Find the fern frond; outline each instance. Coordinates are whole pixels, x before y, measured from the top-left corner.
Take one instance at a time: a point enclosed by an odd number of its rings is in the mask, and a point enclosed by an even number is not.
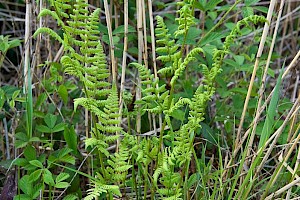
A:
[[[178,21],[179,25],[177,30],[175,32],[175,37],[180,36],[178,35],[183,35],[187,34],[188,31],[191,26],[195,24],[195,19],[193,11],[194,11],[194,0],[187,0],[183,2],[178,2],[177,5],[182,6],[177,12],[178,14],[179,12],[179,18],[174,19],[177,21]]]
[[[53,19],[57,21],[58,26],[63,26],[64,24],[60,17],[58,15],[55,11],[52,11],[48,9],[42,9],[38,16],[38,19],[40,19],[40,18],[48,15],[52,17]]]
[[[120,197],[122,196],[122,195],[118,186],[114,185],[106,185],[102,183],[97,181],[91,180],[91,182],[92,188],[87,190],[88,193],[87,197],[83,198],[86,200],[92,200],[98,198],[102,193],[106,193],[111,192],[111,193]]]
[[[91,137],[93,138],[88,138],[85,140],[85,144],[86,148],[91,147],[96,147],[98,151],[102,153],[103,154],[108,157],[109,156],[109,152],[107,151],[108,145],[104,140],[96,139],[96,137]]]
[[[72,6],[68,4],[72,1],[70,0],[50,0],[50,2],[52,6],[53,8],[54,6],[55,11],[61,19],[62,18],[69,18],[69,14],[67,12],[71,10]]]
[[[172,75],[177,68],[178,64],[174,64],[181,56],[181,52],[177,50],[179,49],[179,45],[175,43],[175,40],[171,38],[171,34],[168,33],[169,31],[166,26],[164,22],[162,17],[158,16],[156,17],[157,23],[157,25],[155,29],[156,39],[157,37],[156,44],[157,42],[156,52],[157,52],[159,56],[158,55],[157,59],[162,61],[166,66],[158,71],[158,73],[163,74],[166,76],[171,75]]]
[[[185,69],[189,63],[190,62],[197,59],[195,57],[197,54],[204,53],[203,49],[201,48],[194,48],[194,49],[190,51],[186,57],[183,62],[179,61],[180,65],[176,70],[173,77],[172,76],[171,82],[171,86],[174,87],[175,82],[179,77]]]
[[[54,38],[54,39],[58,41],[62,44],[64,44],[64,41],[63,40],[56,32],[49,28],[45,27],[40,27],[42,28],[37,29],[33,36],[34,37],[38,37],[36,36],[40,34],[44,33],[42,34],[47,34]]]

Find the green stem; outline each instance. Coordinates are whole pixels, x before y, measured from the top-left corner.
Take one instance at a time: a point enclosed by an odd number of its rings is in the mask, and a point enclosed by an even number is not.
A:
[[[146,177],[148,177],[147,173],[148,175],[148,170],[147,172],[148,166],[145,166],[144,169],[144,199],[148,198],[147,197],[148,184],[147,183],[148,178]]]
[[[138,197],[138,192],[137,187],[136,176],[134,167],[135,161],[133,157],[132,156],[132,160],[131,158],[133,167],[132,170],[132,181],[134,186],[135,194],[136,192],[136,197]]]
[[[199,46],[201,42],[205,39],[214,31],[221,25],[222,25],[226,18],[226,21],[227,19],[227,15],[235,8],[237,4],[241,2],[241,0],[237,0],[227,11],[218,22],[213,28],[208,31],[209,32],[204,35],[206,36],[204,36],[198,41],[197,45]]]

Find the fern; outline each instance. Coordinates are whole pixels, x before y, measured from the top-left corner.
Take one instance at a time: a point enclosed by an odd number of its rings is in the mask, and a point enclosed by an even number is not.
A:
[[[73,0],[50,0],[51,5],[54,7],[55,11],[61,19],[62,17],[66,18],[69,18],[69,16],[68,12],[70,12],[72,8],[72,7],[69,3]]]
[[[266,22],[265,17],[255,16],[250,16],[238,22],[236,26],[226,38],[224,43],[223,50],[215,50],[213,58],[214,62],[211,69],[204,65],[202,65],[204,78],[201,85],[197,89],[190,102],[188,103],[190,111],[189,112],[188,122],[182,126],[177,132],[175,132],[176,138],[175,136],[176,141],[174,141],[175,146],[172,153],[172,157],[176,160],[179,165],[180,166],[190,161],[192,150],[192,146],[195,135],[195,130],[200,127],[200,122],[204,120],[205,110],[208,102],[211,98],[215,92],[214,83],[215,78],[221,71],[222,62],[224,58],[226,53],[229,51],[230,45],[233,42],[234,38],[241,34],[240,30],[241,26],[245,25],[249,26],[249,22],[257,23],[260,22]]]
[[[122,129],[119,125],[119,100],[116,85],[116,83],[111,83],[107,81],[110,75],[106,62],[106,57],[99,39],[100,33],[98,29],[100,8],[89,14],[87,7],[88,5],[85,0],[75,0],[71,6],[71,1],[65,0],[59,0],[57,1],[51,1],[55,11],[45,10],[41,12],[40,17],[48,15],[55,19],[63,31],[63,39],[50,29],[44,27],[37,30],[36,35],[42,33],[47,33],[59,41],[64,47],[65,53],[61,60],[65,73],[77,77],[83,84],[83,91],[86,96],[74,99],[74,109],[76,110],[78,106],[82,106],[88,110],[93,115],[91,134],[92,137],[85,140],[86,148],[91,147],[96,147],[100,156],[100,165],[102,166],[97,176],[99,180],[91,182],[94,188],[88,190],[89,195],[85,199],[94,199],[102,193],[107,193],[114,194],[121,196],[118,186],[110,185],[111,184],[124,179],[127,172],[131,165],[124,164],[128,158],[126,143],[122,143],[120,151],[114,155],[110,155],[107,149],[111,143],[114,143],[119,137],[115,133],[122,133]],[[104,160],[110,164],[110,168],[104,168]],[[62,17],[67,18],[67,22],[64,24],[61,20]]]
[[[177,37],[180,35],[186,35],[188,32],[190,27],[195,24],[194,9],[194,4],[195,0],[185,0],[181,2],[177,2],[177,6],[178,5],[182,7],[177,11],[179,14],[179,18],[176,18],[176,22],[177,20],[179,25],[177,31],[175,31],[175,37]]]
[[[158,73],[165,74],[163,75],[168,76],[173,75],[175,69],[177,69],[177,65],[173,66],[174,65],[173,63],[177,64],[177,62],[176,62],[180,56],[179,45],[175,43],[175,39],[171,38],[171,34],[168,33],[169,31],[166,26],[164,22],[162,17],[158,16],[156,18],[157,22],[157,26],[155,30],[156,36],[156,42],[157,44],[156,51],[159,55],[157,59],[162,61],[166,66],[158,71]]]
[[[92,188],[87,190],[88,194],[84,199],[85,200],[90,200],[97,199],[103,193],[111,193],[120,197],[123,195],[121,193],[118,186],[114,185],[108,185],[102,184],[102,183],[97,181],[91,180],[91,184]]]
[[[139,72],[142,86],[142,94],[143,96],[141,100],[134,103],[138,104],[142,104],[144,106],[142,110],[147,111],[154,113],[158,113],[156,114],[162,113],[165,108],[165,103],[168,99],[168,95],[169,91],[166,90],[165,85],[165,84],[157,88],[156,86],[159,81],[159,79],[154,80],[154,76],[155,75],[151,74],[150,70],[145,68],[143,65],[136,63],[131,63],[131,65],[137,68]]]
[[[171,86],[174,87],[175,83],[175,82],[179,77],[185,69],[189,63],[190,62],[196,60],[195,56],[198,54],[203,53],[204,53],[203,49],[201,48],[193,48],[195,49],[191,50],[182,63],[180,59],[179,63],[180,63],[178,68],[175,71],[174,75],[171,80]]]
[[[111,155],[109,160],[107,161],[109,165],[109,167],[107,167],[107,172],[110,173],[110,180],[115,183],[125,181],[126,177],[127,173],[128,175],[128,170],[133,166],[129,164],[129,149],[127,145],[127,142],[123,140],[120,146],[119,151],[114,154],[115,155]]]
[[[136,161],[136,162],[141,163],[146,169],[151,162],[157,158],[157,155],[159,151],[158,146],[158,138],[154,137],[152,137],[148,139],[144,139],[138,144],[138,148],[136,154],[137,154]]]
[[[116,83],[109,82],[110,73],[107,66],[106,59],[99,37],[100,33],[98,29],[100,9],[96,10],[90,14],[85,0],[50,0],[53,10],[44,9],[38,17],[51,16],[63,30],[63,37],[59,36],[56,32],[46,27],[38,29],[34,35],[45,33],[54,38],[63,45],[65,53],[61,58],[61,62],[66,74],[74,76],[82,83],[84,96],[74,100],[74,109],[81,105],[92,114],[92,120],[91,137],[85,140],[86,148],[95,147],[99,156],[98,162],[101,167],[96,173],[96,179],[91,181],[92,188],[88,190],[88,195],[85,199],[97,199],[102,193],[121,197],[120,187],[125,186],[127,175],[134,170],[132,159],[144,170],[138,175],[140,179],[143,174],[146,185],[152,183],[151,190],[157,189],[157,193],[163,199],[180,199],[185,195],[182,189],[183,176],[190,163],[196,129],[201,128],[200,122],[204,120],[205,110],[208,103],[216,90],[214,86],[216,76],[221,72],[222,63],[225,56],[230,50],[230,45],[234,42],[234,38],[241,34],[241,27],[250,26],[250,22],[254,24],[267,21],[262,17],[251,16],[240,21],[226,38],[222,49],[214,51],[212,67],[199,63],[202,68],[203,79],[191,99],[174,97],[175,88],[180,77],[191,62],[196,61],[199,54],[204,54],[203,50],[197,47],[186,52],[184,51],[185,41],[190,28],[195,24],[194,11],[194,0],[184,0],[177,3],[180,7],[179,16],[176,20],[178,28],[172,36],[161,17],[157,17],[157,26],[155,30],[158,59],[165,65],[158,72],[165,77],[170,78],[171,89],[167,90],[165,85],[159,85],[159,78],[155,79],[151,71],[141,64],[134,63],[130,64],[138,69],[141,81],[142,98],[134,103],[142,105],[142,114],[148,112],[164,116],[162,130],[159,138],[154,137],[142,139],[125,133],[119,125],[119,98]],[[183,123],[178,130],[173,131],[172,122],[172,117],[176,111],[185,107],[188,111],[188,120]],[[118,150],[112,154],[107,149],[112,144],[122,137]],[[163,138],[168,138],[172,144],[168,147],[164,147]],[[165,135],[164,129],[167,124],[171,128]],[[154,170],[149,170],[152,163],[156,166]],[[64,23],[63,17],[68,20]]]
[[[168,148],[167,147],[164,151],[158,154],[158,166],[153,175],[153,181],[156,186],[157,186],[157,182],[159,178],[160,182],[163,186],[157,190],[158,194],[164,199],[168,198],[171,199],[180,199],[179,197],[182,195],[180,187],[180,181],[181,177],[179,173],[173,171],[174,167],[174,165],[173,161],[175,161],[170,158],[170,152]],[[161,177],[159,176],[162,175]]]

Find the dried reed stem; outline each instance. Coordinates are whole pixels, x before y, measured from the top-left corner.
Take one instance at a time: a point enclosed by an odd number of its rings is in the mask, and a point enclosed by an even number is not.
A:
[[[276,1],[277,0],[271,0],[267,16],[268,24],[266,21],[261,39],[256,57],[255,63],[252,74],[250,82],[248,89],[247,95],[245,101],[242,114],[239,125],[238,129],[235,143],[235,147],[238,146],[239,141],[240,143],[240,138],[243,125],[245,117],[247,111],[248,105],[254,82],[256,77],[256,73],[259,65],[259,61],[263,51],[265,42],[268,34],[269,28],[269,23],[271,22],[272,16],[274,9]]]

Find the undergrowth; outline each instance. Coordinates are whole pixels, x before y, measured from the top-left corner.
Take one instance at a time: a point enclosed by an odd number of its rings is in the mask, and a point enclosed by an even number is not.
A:
[[[6,102],[14,110],[17,105],[26,107],[25,120],[17,129],[15,146],[21,154],[10,163],[18,169],[18,188],[14,199],[82,199],[88,200],[97,199],[248,199],[259,197],[268,198],[282,194],[278,188],[285,185],[283,167],[288,160],[281,157],[280,164],[276,165],[271,178],[259,173],[277,141],[287,122],[286,120],[274,120],[279,102],[280,87],[284,76],[283,69],[278,74],[278,78],[265,113],[266,119],[259,124],[254,117],[261,107],[258,94],[247,113],[244,129],[255,132],[256,125],[260,128],[258,145],[250,155],[254,135],[250,134],[231,136],[235,129],[233,122],[235,111],[215,111],[215,121],[224,116],[223,125],[228,141],[213,128],[209,110],[211,102],[215,102],[217,109],[228,109],[225,104],[232,104],[242,106],[242,101],[247,100],[245,85],[230,91],[224,86],[230,65],[244,65],[250,68],[256,65],[260,56],[255,56],[257,49],[242,49],[245,53],[237,54],[240,38],[258,29],[259,25],[269,26],[271,22],[261,15],[255,15],[252,7],[253,1],[246,1],[242,17],[225,32],[218,29],[224,22],[222,17],[216,25],[206,24],[212,28],[197,39],[193,34],[202,32],[197,30],[199,21],[195,16],[199,9],[214,18],[211,10],[222,1],[208,1],[184,0],[176,3],[177,11],[176,17],[170,21],[170,17],[156,16],[155,41],[153,41],[157,57],[150,62],[146,59],[139,59],[126,65],[127,69],[120,70],[130,76],[136,72],[136,77],[132,79],[133,90],[124,89],[114,74],[119,72],[112,63],[116,61],[113,53],[119,44],[114,44],[117,37],[110,34],[110,30],[102,31],[99,8],[91,10],[85,0],[50,0],[50,7],[40,11],[38,19],[50,17],[56,22],[59,32],[46,26],[38,28],[33,35],[34,38],[49,36],[62,46],[63,53],[59,62],[49,62],[39,65],[49,67],[50,79],[41,81],[41,87],[46,91],[34,100],[31,94],[31,77],[29,68],[27,83],[24,96],[20,95],[21,90],[15,89],[13,95],[5,97],[6,101],[1,103],[1,109]],[[78,149],[78,124],[85,128],[81,130],[85,151]],[[285,119],[294,117],[299,108],[296,102]],[[48,98],[53,107],[46,108],[47,114],[41,111]],[[66,108],[60,109],[54,105],[58,98]],[[226,10],[226,15],[237,7],[238,1]],[[253,40],[262,41],[264,37],[259,32]],[[254,87],[265,84],[260,71],[259,84]],[[299,129],[299,125],[290,141],[299,139],[296,134]],[[285,154],[290,156],[295,148],[294,144]],[[145,57],[145,47],[138,46],[143,50],[137,52]],[[1,88],[0,94],[4,97],[8,91]],[[279,185],[272,187],[277,178],[281,181]],[[293,183],[295,173],[287,178]],[[200,135],[207,143],[197,141]],[[242,114],[242,108],[237,108],[238,115]],[[107,53],[105,43],[109,46],[110,54]],[[84,186],[80,185],[80,180],[84,180]],[[209,160],[207,155],[213,151]],[[293,193],[300,193],[296,188]],[[295,158],[290,164],[295,164]],[[115,31],[116,35],[122,32]],[[218,102],[216,96],[221,98]],[[272,71],[266,72],[272,75]]]

